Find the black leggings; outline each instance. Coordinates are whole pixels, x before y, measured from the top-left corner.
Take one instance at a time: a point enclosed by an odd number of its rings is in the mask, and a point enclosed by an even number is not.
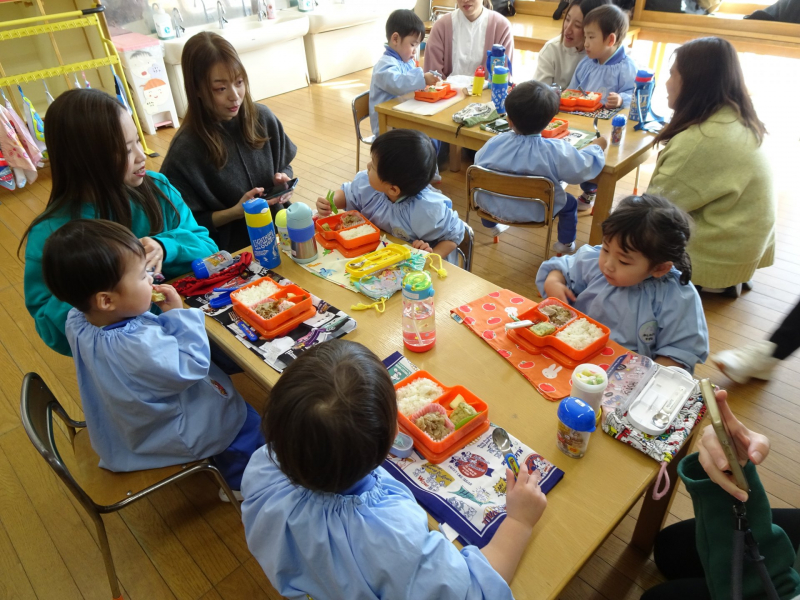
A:
[[[800,347],[800,301],[787,316],[782,323],[769,339],[774,343],[778,346],[772,355],[779,360],[784,360]]]
[[[651,588],[642,595],[641,600],[673,600],[677,599],[694,600],[710,600],[711,596],[706,585],[703,568],[696,548],[695,527],[695,519],[689,519],[672,525],[659,532],[655,542],[654,559],[657,566],[668,581]],[[794,548],[800,547],[800,509],[772,509],[773,522],[786,532]]]

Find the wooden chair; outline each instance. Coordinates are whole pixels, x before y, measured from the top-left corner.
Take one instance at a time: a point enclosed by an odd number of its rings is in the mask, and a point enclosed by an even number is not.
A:
[[[553,224],[554,183],[547,178],[535,176],[511,175],[490,170],[474,165],[468,168],[466,173],[468,206],[466,220],[468,224],[470,212],[474,210],[481,218],[489,221],[521,227],[531,228],[546,227],[547,231],[546,243],[544,255],[546,261],[550,255]],[[539,203],[544,208],[545,218],[542,222],[528,222],[520,223],[503,220],[493,216],[481,209],[476,202],[475,194],[479,191],[489,192],[502,197]]]
[[[465,233],[463,238],[457,249],[457,253],[462,258],[462,263],[461,267],[465,270],[471,272],[474,242],[474,230],[465,222]]]
[[[155,469],[123,473],[114,473],[98,466],[99,458],[91,446],[85,422],[73,421],[37,373],[27,373],[23,381],[21,396],[21,416],[23,427],[34,446],[69,490],[91,517],[97,530],[98,540],[113,598],[117,600],[122,598],[105,527],[101,515],[117,511],[161,488],[196,473],[210,472],[240,515],[242,511],[227,483],[217,469],[208,459],[191,463]],[[67,427],[74,455],[69,462],[75,466],[74,472],[70,471],[56,446],[52,414],[57,414]]]
[[[360,169],[360,158],[361,142],[371,145],[376,136],[372,135],[364,137],[361,132],[361,122],[369,117],[369,90],[356,96],[352,102],[352,110],[354,121],[356,136],[356,167],[357,173]]]

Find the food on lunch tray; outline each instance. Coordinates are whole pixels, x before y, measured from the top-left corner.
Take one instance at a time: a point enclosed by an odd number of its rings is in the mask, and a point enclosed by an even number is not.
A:
[[[452,410],[456,409],[458,405],[465,402],[464,398],[459,393],[450,403],[449,405],[451,410]]]
[[[427,434],[435,441],[439,441],[454,431],[455,428],[452,421],[447,417],[446,409],[438,404],[429,404],[416,412],[410,417],[413,423],[421,430]]]
[[[332,231],[332,230],[329,224],[325,223],[326,224],[322,224],[321,227],[324,231],[328,231],[328,232]]]
[[[573,378],[576,378],[585,383],[589,385],[598,385],[602,384],[606,381],[606,377],[604,374],[593,371],[589,369],[585,369],[581,371],[573,374]]]
[[[538,336],[542,337],[544,336],[551,335],[556,332],[556,327],[553,323],[549,322],[540,322],[530,327],[531,331]]]
[[[364,223],[364,219],[358,214],[352,213],[344,214],[337,226],[337,230],[339,230],[355,226]]]
[[[462,401],[452,412],[449,417],[457,430],[478,414],[474,408],[465,402]]]
[[[550,322],[557,327],[560,327],[567,323],[574,315],[567,309],[559,305],[554,304],[549,306],[540,307],[539,311],[547,316]]]
[[[166,300],[166,298],[164,294],[160,292],[153,290],[151,294],[151,301],[154,302],[162,302]]]
[[[587,347],[604,335],[603,330],[591,323],[586,318],[581,318],[572,323],[556,334],[557,338],[578,351]]]
[[[362,225],[349,230],[343,231],[339,234],[346,240],[351,240],[375,233],[375,228],[371,225]]]
[[[551,121],[546,127],[546,130],[553,130],[558,128],[564,125],[564,121],[558,120],[553,120],[555,121]]]
[[[397,400],[399,412],[408,417],[429,404],[445,392],[441,387],[431,380],[426,378],[419,378],[402,387],[397,390]]]
[[[576,97],[581,97],[582,94],[578,91],[574,90],[564,90],[561,95],[561,98],[566,99]]]
[[[235,296],[238,301],[247,306],[253,306],[266,299],[276,292],[280,291],[279,287],[266,278],[260,284],[249,287],[243,288],[232,293],[231,296]]]
[[[253,307],[254,311],[261,317],[266,320],[273,318],[281,312],[293,308],[295,305],[287,300],[281,300],[271,299]]]

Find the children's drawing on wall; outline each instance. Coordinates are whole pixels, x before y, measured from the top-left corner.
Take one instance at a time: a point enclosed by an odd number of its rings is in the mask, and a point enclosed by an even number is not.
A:
[[[143,87],[143,92],[145,104],[145,108],[149,114],[154,114],[170,108],[162,106],[168,102],[170,98],[168,86],[164,80],[154,78],[149,80]]]

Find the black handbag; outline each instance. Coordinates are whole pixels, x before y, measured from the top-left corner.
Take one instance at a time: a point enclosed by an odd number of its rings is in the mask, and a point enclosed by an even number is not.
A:
[[[492,0],[493,10],[507,17],[514,16],[516,12],[514,4],[515,4],[515,0]]]

